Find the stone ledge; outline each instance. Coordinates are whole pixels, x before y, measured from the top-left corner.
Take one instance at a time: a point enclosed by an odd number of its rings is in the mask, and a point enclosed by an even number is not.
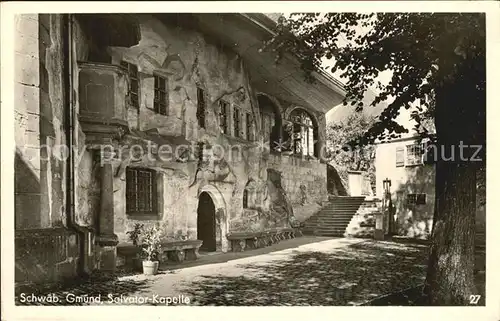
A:
[[[163,241],[161,244],[161,250],[160,261],[168,261],[181,262],[185,259],[190,260],[196,260],[199,256],[198,251],[203,242],[200,240],[187,240],[183,241]],[[130,243],[122,243],[117,246],[117,255],[124,258],[125,265],[135,264],[132,262],[136,259],[137,255],[141,253],[141,246],[136,246]]]
[[[231,248],[233,252],[243,251],[246,249],[254,249],[269,246],[278,243],[283,240],[288,239],[294,238],[298,235],[302,235],[300,229],[288,228],[283,228],[279,229],[274,229],[265,231],[253,232],[234,232],[228,235],[227,238],[231,244]]]

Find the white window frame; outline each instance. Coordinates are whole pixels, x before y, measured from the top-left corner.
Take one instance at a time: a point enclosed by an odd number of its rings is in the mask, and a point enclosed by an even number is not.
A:
[[[405,146],[405,151],[404,156],[405,162],[405,166],[416,166],[423,165],[424,151],[425,147],[423,143],[412,143],[414,144],[409,144]],[[417,146],[420,150],[420,156],[416,155],[415,151],[417,148]]]

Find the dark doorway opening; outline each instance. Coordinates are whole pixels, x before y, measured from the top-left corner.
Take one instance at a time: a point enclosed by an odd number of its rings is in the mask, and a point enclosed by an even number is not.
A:
[[[197,236],[198,240],[202,240],[204,242],[200,248],[201,251],[206,251],[211,252],[216,251],[216,231],[215,210],[215,206],[212,199],[207,192],[200,193],[197,214]]]

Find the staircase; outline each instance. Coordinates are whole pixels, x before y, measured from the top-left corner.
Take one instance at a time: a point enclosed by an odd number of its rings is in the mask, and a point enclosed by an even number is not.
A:
[[[348,197],[350,196],[330,196],[327,205],[322,208],[319,212],[315,214],[305,221],[305,225],[303,229],[304,234],[323,236],[343,237],[352,218],[363,202],[365,198],[364,196]]]

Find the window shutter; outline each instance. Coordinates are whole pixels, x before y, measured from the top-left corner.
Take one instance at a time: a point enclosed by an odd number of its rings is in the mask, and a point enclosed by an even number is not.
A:
[[[404,147],[397,147],[396,150],[396,167],[399,167],[404,166],[405,162],[404,161]]]

